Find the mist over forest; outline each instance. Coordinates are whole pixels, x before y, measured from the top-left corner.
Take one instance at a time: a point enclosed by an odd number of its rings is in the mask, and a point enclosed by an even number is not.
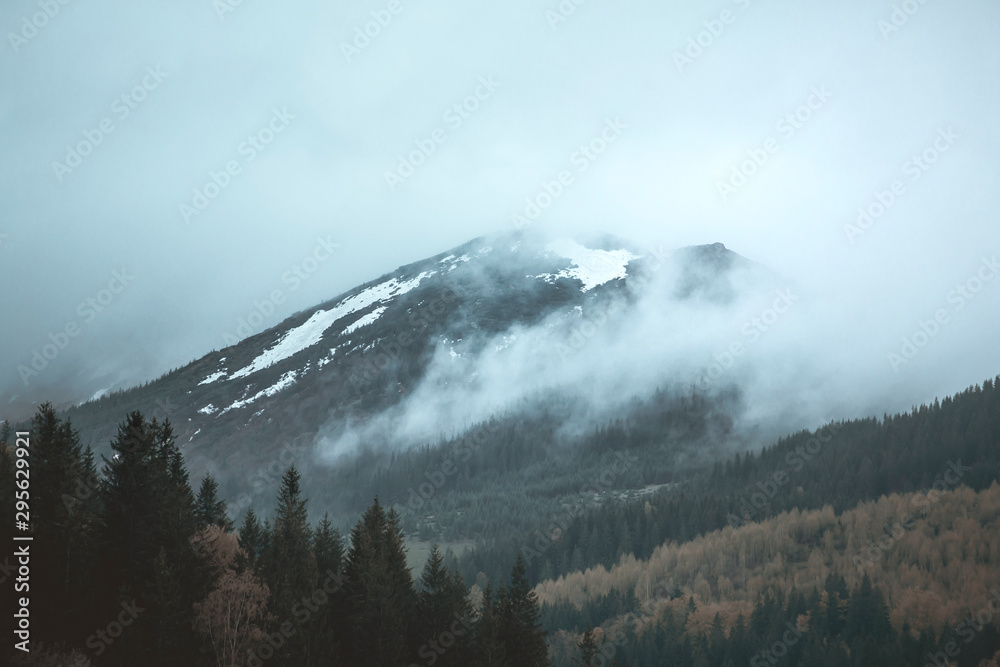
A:
[[[997,4],[982,0],[951,6],[914,0],[785,6],[742,0],[703,4],[561,0],[496,4],[388,0],[338,5],[185,0],[167,5],[39,0],[0,7],[0,324],[0,546],[0,664],[16,667],[453,667],[998,666],[1000,659],[1000,270]]]

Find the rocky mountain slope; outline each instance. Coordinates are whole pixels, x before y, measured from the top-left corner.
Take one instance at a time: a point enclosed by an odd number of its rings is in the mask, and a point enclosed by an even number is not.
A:
[[[688,248],[668,253],[633,247],[613,236],[582,242],[567,239],[547,241],[520,232],[476,239],[439,255],[400,268],[219,351],[215,351],[144,386],[116,392],[67,411],[83,440],[101,453],[125,413],[132,410],[171,421],[194,476],[210,470],[231,494],[252,487],[256,471],[293,462],[306,472],[346,461],[363,449],[400,451],[458,433],[478,422],[556,398],[564,390],[573,397],[565,415],[583,412],[600,420],[611,409],[608,397],[582,391],[578,373],[612,354],[609,346],[648,325],[644,310],[652,310],[684,329],[700,311],[683,305],[722,311],[746,292],[763,292],[777,284],[769,273],[718,244]],[[656,385],[691,382],[656,370]],[[655,344],[651,333],[632,348]]]

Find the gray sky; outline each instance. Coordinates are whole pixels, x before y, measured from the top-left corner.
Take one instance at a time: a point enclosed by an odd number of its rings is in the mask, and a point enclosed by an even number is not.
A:
[[[953,391],[1000,372],[1000,280],[986,281],[970,299],[952,293],[1000,249],[997,212],[1000,133],[995,121],[1000,78],[999,6],[990,1],[907,3],[913,15],[895,15],[892,2],[790,3],[740,2],[524,2],[371,1],[317,8],[316,3],[190,0],[154,6],[107,0],[48,5],[20,0],[0,8],[0,313],[0,412],[19,412],[38,399],[81,400],[106,387],[145,381],[218,347],[276,289],[283,298],[261,328],[394,268],[490,232],[513,228],[511,218],[565,169],[574,179],[532,225],[559,233],[613,232],[647,248],[718,242],[787,276],[812,297],[829,346],[865,346],[855,368],[833,367],[848,392],[850,376],[880,376],[889,408]],[[943,308],[948,320],[908,363],[893,369],[886,357]],[[76,333],[42,371],[23,380],[18,369],[69,325]],[[408,177],[389,186],[385,176],[421,144],[435,148]],[[864,229],[846,230],[864,206],[878,213],[880,191],[888,209]],[[761,165],[741,184],[732,171],[755,155]],[[589,143],[601,150],[601,134],[615,139],[592,159],[577,151]],[[932,164],[911,161],[925,152]]]

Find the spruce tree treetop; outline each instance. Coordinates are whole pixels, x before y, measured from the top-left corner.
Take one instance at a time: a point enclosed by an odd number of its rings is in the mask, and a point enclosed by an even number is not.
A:
[[[216,525],[227,532],[232,532],[234,526],[227,513],[227,506],[224,500],[218,497],[218,484],[210,474],[206,473],[202,481],[195,504],[195,517],[197,521],[198,528],[202,529],[210,525]]]
[[[333,528],[327,511],[317,527],[313,542],[313,548],[317,564],[317,569],[321,577],[326,575],[327,571],[335,573],[341,569],[344,554],[342,540],[339,530]]]
[[[512,570],[510,583],[505,598],[501,600],[503,637],[507,655],[512,664],[527,667],[547,667],[549,663],[548,651],[545,639],[546,634],[540,624],[540,611],[537,598],[527,579],[526,570],[526,562],[520,553]]]

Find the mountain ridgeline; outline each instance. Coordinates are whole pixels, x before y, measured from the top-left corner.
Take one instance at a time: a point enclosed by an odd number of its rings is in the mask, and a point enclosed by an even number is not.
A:
[[[725,378],[706,391],[694,387],[702,364],[712,361],[710,350],[691,360],[687,372],[670,372],[681,354],[665,348],[658,358],[617,360],[611,373],[608,341],[619,340],[628,355],[661,344],[663,324],[650,324],[650,312],[676,330],[696,327],[703,308],[717,317],[741,299],[768,298],[779,283],[768,271],[715,244],[668,253],[634,248],[609,236],[584,245],[567,240],[546,243],[524,233],[478,239],[440,255],[401,268],[140,387],[118,391],[65,411],[84,443],[105,454],[119,416],[134,410],[172,423],[193,475],[211,472],[237,512],[253,507],[266,512],[265,490],[274,490],[278,468],[293,462],[303,473],[303,486],[338,514],[357,512],[377,492],[387,495],[420,483],[428,448],[475,435],[483,452],[506,446],[506,468],[493,466],[489,458],[471,461],[466,480],[489,468],[491,475],[511,473],[510,466],[525,469],[527,484],[539,465],[553,466],[599,445],[601,431],[626,423],[631,437],[679,448],[698,459],[698,449],[727,442],[741,407],[739,386]],[[670,469],[686,462],[673,459],[659,470],[645,471],[648,483],[671,481]],[[338,481],[347,469],[360,471],[362,484],[345,489]],[[572,473],[555,486],[569,488],[579,477]],[[399,471],[407,467],[421,472],[403,481]]]

